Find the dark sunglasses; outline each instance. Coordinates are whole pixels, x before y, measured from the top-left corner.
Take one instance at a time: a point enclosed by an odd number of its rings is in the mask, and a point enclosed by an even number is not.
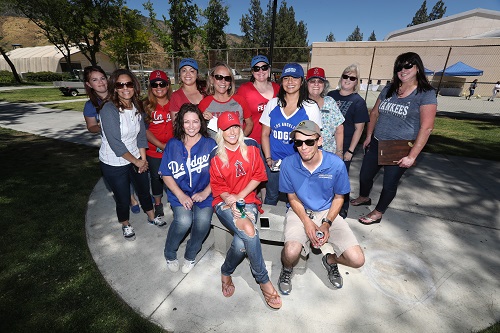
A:
[[[407,63],[403,65],[399,65],[396,67],[396,71],[398,72],[402,71],[403,68],[408,70],[413,68],[414,66],[415,65],[411,63]]]
[[[314,146],[315,142],[319,140],[319,138],[315,138],[317,139],[298,140],[298,139],[293,140],[294,144],[294,146],[298,148],[302,146],[304,142],[307,146]]]
[[[164,88],[168,86],[168,83],[164,81],[156,81],[158,82],[151,83],[151,87],[154,88],[159,88],[157,87]]]
[[[214,78],[219,81],[224,80],[227,82],[231,82],[232,80],[231,76],[225,76],[217,74],[216,74],[212,76],[214,77]]]
[[[134,83],[130,81],[128,82],[116,82],[115,84],[115,88],[118,89],[124,89],[125,87],[130,88],[134,88]]]
[[[252,69],[254,72],[259,72],[260,70],[265,71],[267,71],[269,69],[269,65],[264,65],[260,66],[253,66]]]
[[[351,76],[349,76],[345,74],[343,74],[342,77],[342,79],[346,79],[346,80],[348,79],[352,81],[358,80],[357,79],[357,77]]]

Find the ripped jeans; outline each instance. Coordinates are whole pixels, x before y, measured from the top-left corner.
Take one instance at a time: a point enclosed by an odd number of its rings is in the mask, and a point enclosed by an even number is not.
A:
[[[255,229],[255,235],[252,237],[248,235],[243,231],[237,228],[233,218],[231,209],[221,209],[226,204],[222,202],[215,206],[215,211],[220,221],[227,229],[233,233],[233,238],[230,249],[228,251],[224,262],[221,268],[222,275],[229,276],[234,272],[236,268],[242,261],[247,254],[250,264],[251,271],[257,283],[262,284],[267,283],[269,279],[268,273],[265,264],[262,253],[261,245],[257,229]],[[249,213],[254,215],[255,217],[254,221],[256,221],[258,216],[257,206],[254,204],[247,204],[246,209]]]

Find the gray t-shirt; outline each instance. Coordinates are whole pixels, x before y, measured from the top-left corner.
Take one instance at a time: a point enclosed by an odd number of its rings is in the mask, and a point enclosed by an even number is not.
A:
[[[416,139],[420,126],[420,107],[424,105],[437,104],[437,99],[434,90],[419,92],[415,89],[409,96],[402,98],[398,98],[396,92],[391,96],[386,96],[389,86],[388,84],[381,92],[378,99],[380,100],[379,109],[379,115],[375,129],[374,136],[379,140],[412,140]]]

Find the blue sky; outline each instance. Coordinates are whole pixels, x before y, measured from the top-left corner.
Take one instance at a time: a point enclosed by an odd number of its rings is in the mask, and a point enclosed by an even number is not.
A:
[[[390,32],[404,28],[410,23],[415,13],[420,7],[424,0],[360,0],[356,1],[318,0],[287,0],[287,7],[293,6],[297,22],[301,20],[307,25],[309,43],[325,41],[327,35],[332,32],[337,41],[344,41],[353,31],[357,24],[363,34],[363,40],[367,40],[373,30],[378,40],[382,40]],[[449,16],[473,9],[478,8],[500,11],[500,0],[444,0],[447,10],[445,16]],[[225,32],[241,35],[239,21],[243,14],[247,14],[250,4],[250,0],[225,0],[225,4],[229,6],[229,13],[230,19],[229,23],[225,28]],[[153,6],[159,19],[163,13],[168,19],[168,0],[152,0]],[[126,0],[127,6],[133,9],[137,9],[147,15],[142,5],[147,0]],[[206,8],[209,0],[192,0],[202,8]],[[437,1],[437,0],[427,0],[427,7],[429,12]],[[269,0],[261,0],[264,12]],[[282,1],[278,0],[278,9]]]

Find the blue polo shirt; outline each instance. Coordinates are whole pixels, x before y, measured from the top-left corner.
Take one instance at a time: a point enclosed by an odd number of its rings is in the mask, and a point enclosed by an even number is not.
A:
[[[336,155],[322,150],[323,158],[319,167],[311,173],[303,164],[299,152],[285,158],[280,167],[279,191],[286,193],[295,193],[306,209],[316,211],[329,210],[335,194],[343,195],[350,192],[350,186],[347,171],[344,162]]]

